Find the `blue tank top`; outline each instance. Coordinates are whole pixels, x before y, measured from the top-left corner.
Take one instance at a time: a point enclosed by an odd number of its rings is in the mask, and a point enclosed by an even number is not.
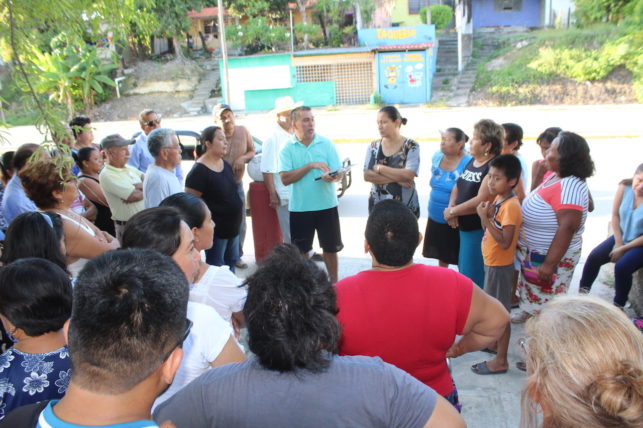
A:
[[[633,209],[634,203],[634,194],[631,186],[626,186],[624,192],[622,201],[619,208],[620,226],[623,238],[623,243],[626,244],[637,238],[643,234],[643,204],[641,204],[635,209]]]
[[[445,224],[444,215],[444,209],[447,208],[451,192],[458,179],[465,167],[472,158],[471,154],[465,154],[454,170],[447,171],[439,167],[441,161],[445,155],[439,150],[433,155],[432,164],[430,185],[432,189],[430,195],[428,208],[429,216],[433,221]]]

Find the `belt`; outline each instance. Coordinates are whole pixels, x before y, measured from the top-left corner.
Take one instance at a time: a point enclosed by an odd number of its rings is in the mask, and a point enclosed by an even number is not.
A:
[[[116,225],[123,226],[126,224],[126,221],[113,220]]]

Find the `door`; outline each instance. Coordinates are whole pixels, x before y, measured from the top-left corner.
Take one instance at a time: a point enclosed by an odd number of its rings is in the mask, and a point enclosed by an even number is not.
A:
[[[427,81],[427,74],[431,70],[427,70],[426,55],[426,51],[409,51],[407,52],[382,52],[378,53],[379,91],[383,101],[390,104],[405,103],[423,103],[428,102]]]

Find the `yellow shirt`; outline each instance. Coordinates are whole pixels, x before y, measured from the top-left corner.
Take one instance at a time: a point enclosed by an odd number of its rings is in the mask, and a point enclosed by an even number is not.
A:
[[[517,242],[522,221],[521,207],[518,198],[514,196],[497,205],[502,200],[498,195],[494,201],[495,211],[490,227],[500,230],[507,226],[515,226],[514,233],[511,244],[507,249],[501,248],[493,237],[488,229],[485,232],[482,242],[482,252],[485,266],[506,266],[514,263],[514,259]]]
[[[99,175],[100,185],[105,195],[111,210],[113,220],[126,221],[135,214],[144,209],[144,199],[131,203],[126,203],[125,200],[134,192],[136,184],[142,183],[143,175],[139,170],[127,164],[124,168],[116,168],[107,163]]]

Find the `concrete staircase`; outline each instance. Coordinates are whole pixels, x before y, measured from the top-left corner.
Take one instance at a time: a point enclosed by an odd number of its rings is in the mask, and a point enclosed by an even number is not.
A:
[[[441,35],[438,39],[437,70],[433,77],[432,86],[432,95],[431,104],[442,104],[447,102],[452,96],[454,90],[454,86],[457,82],[459,75],[457,68],[457,38],[455,34],[449,33],[445,35]]]
[[[213,106],[220,102],[220,99],[211,97],[212,92],[217,86],[219,79],[218,61],[214,59],[202,63],[201,66],[205,69],[201,79],[196,87],[191,100],[182,104],[182,106],[187,113],[187,116],[194,116],[211,112]]]
[[[458,73],[457,66],[457,35],[451,34],[440,36],[439,41],[437,64],[437,71],[433,78],[431,104],[455,107],[468,105],[469,94],[474,84],[479,63],[487,58],[499,46],[496,38],[485,35],[476,34],[474,36],[474,45],[471,57],[464,57],[465,66],[462,73]]]

